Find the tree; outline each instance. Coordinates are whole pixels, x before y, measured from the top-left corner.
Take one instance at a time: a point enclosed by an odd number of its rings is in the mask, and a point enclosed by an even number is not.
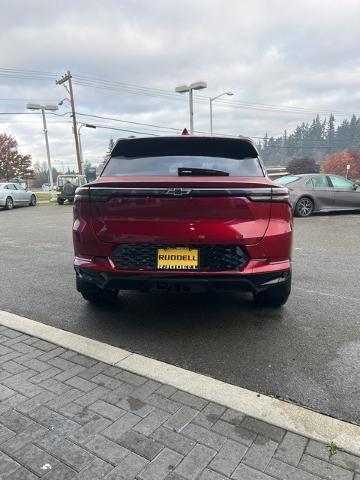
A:
[[[36,162],[33,167],[34,169],[34,186],[36,187],[40,187],[45,183],[49,183],[48,167],[46,163],[47,162]]]
[[[19,153],[17,141],[11,136],[4,134],[0,134],[0,179],[5,178],[8,182],[13,178],[28,178],[32,176],[33,172],[31,168],[31,155],[23,155]]]
[[[331,154],[334,150],[335,146],[335,118],[333,114],[331,114],[329,118],[328,125],[326,133],[327,147],[327,152]]]
[[[345,119],[336,128],[334,116],[331,114],[329,118],[321,120],[318,114],[310,123],[302,123],[296,126],[292,133],[287,131],[281,136],[276,138],[268,137],[268,133],[262,140],[259,146],[259,152],[264,161],[267,165],[283,164],[284,165],[292,158],[299,158],[307,156],[314,158],[317,162],[322,163],[327,154],[335,153],[344,150],[355,149],[360,150],[360,117],[352,115],[350,120]]]
[[[92,162],[86,161],[84,164],[84,173],[87,179],[87,181],[91,181],[95,180],[96,176],[96,167],[93,167],[91,163]]]
[[[104,162],[106,162],[108,158],[109,158],[113,148],[114,148],[115,143],[113,139],[114,138],[110,138],[107,150],[104,158]]]
[[[34,181],[33,185],[36,187],[40,187],[45,183],[49,183],[49,171],[47,163],[44,161],[42,162],[36,162],[33,166],[34,171],[33,175]],[[57,177],[59,173],[55,167],[52,167],[52,172],[53,182],[56,183]]]
[[[287,169],[290,174],[297,174],[318,173],[320,170],[320,166],[316,163],[314,159],[310,157],[303,157],[299,158],[293,158],[288,164]]]
[[[329,156],[325,161],[321,170],[325,173],[330,173],[346,177],[347,169],[347,165],[350,165],[350,169],[348,173],[348,179],[355,179],[360,178],[360,167],[359,156],[356,157],[352,155],[350,151],[345,151],[336,153]]]
[[[357,165],[358,170],[360,170],[360,151],[355,149],[353,149],[348,150],[348,151],[353,158],[355,162]]]

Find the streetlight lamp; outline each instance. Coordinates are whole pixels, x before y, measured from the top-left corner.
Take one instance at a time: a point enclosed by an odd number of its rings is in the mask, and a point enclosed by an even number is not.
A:
[[[96,129],[98,127],[96,126],[91,124],[87,124],[81,123],[78,129],[78,135],[80,151],[80,154],[81,164],[83,168],[83,154],[81,140],[81,134],[80,132],[81,128],[85,126],[85,127],[90,128]]]
[[[70,103],[71,103],[70,99],[66,97],[64,98],[60,101],[58,103],[59,106],[61,106],[65,103],[63,102],[66,101]]]
[[[224,92],[214,97],[211,97],[210,100],[210,134],[213,135],[213,112],[212,105],[213,101],[225,95],[231,96],[235,94],[234,93],[230,91],[226,92]]]
[[[45,105],[29,103],[25,106],[30,110],[41,110],[42,114],[43,124],[43,132],[44,130],[46,148],[48,165],[49,171],[49,181],[51,190],[53,190],[54,184],[53,186],[52,168],[50,156],[49,144],[48,139],[48,134],[46,121],[45,110],[50,111],[54,111],[58,110],[58,106],[56,105],[51,105],[45,104]]]
[[[207,83],[203,81],[199,81],[193,83],[189,85],[182,85],[175,88],[176,93],[181,93],[181,94],[189,92],[189,101],[190,121],[190,134],[194,134],[193,110],[193,90],[199,90],[207,88]]]

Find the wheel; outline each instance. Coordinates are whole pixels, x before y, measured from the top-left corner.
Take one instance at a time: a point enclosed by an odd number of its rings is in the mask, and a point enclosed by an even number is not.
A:
[[[37,200],[37,199],[35,195],[31,195],[31,197],[30,201],[29,206],[36,206]]]
[[[13,199],[11,197],[7,197],[6,200],[5,205],[5,209],[8,210],[13,209],[14,203],[13,204]]]
[[[97,286],[83,280],[77,276],[76,279],[76,289],[80,292],[84,299],[92,303],[97,304],[111,304],[115,303],[118,295],[118,290],[110,290],[102,289]]]
[[[58,197],[57,202],[59,205],[63,205],[65,200],[61,198],[59,198]]]
[[[290,274],[286,281],[276,286],[270,288],[264,291],[254,295],[254,302],[257,306],[266,307],[279,307],[285,304],[287,301],[291,291],[291,274]]]
[[[311,215],[314,209],[314,203],[312,199],[308,197],[301,197],[296,204],[295,209],[295,215],[301,217],[307,217]]]

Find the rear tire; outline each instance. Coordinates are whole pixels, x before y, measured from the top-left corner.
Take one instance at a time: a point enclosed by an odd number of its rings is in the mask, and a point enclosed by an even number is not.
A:
[[[82,280],[78,277],[76,277],[76,288],[81,294],[83,298],[91,303],[100,305],[112,304],[116,303],[118,292],[118,290],[110,290],[102,289],[97,286],[90,283]]]
[[[314,203],[312,199],[308,197],[301,197],[296,204],[295,209],[295,215],[299,217],[306,217],[310,216],[313,212],[314,208]]]
[[[35,195],[32,195],[30,201],[29,206],[36,206],[37,200]]]
[[[65,200],[63,199],[58,198],[57,201],[57,202],[59,205],[63,205]]]
[[[291,290],[291,273],[287,280],[277,286],[271,287],[264,291],[254,295],[254,301],[255,305],[262,307],[280,307],[286,303],[290,294]]]
[[[11,197],[7,197],[5,203],[5,207],[3,207],[7,210],[9,210],[13,209],[14,205],[13,199]]]

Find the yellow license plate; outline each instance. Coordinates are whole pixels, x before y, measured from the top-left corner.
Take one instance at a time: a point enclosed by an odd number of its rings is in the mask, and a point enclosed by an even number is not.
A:
[[[162,248],[158,249],[157,258],[157,265],[158,269],[170,269],[193,270],[198,268],[199,256],[198,249],[182,248]]]

